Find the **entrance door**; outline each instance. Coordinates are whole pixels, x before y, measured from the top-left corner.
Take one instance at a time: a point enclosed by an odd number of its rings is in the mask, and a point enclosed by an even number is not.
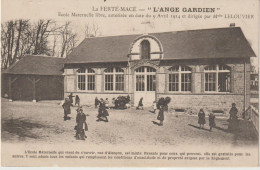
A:
[[[136,107],[141,97],[143,97],[143,105],[146,106],[152,106],[154,100],[155,100],[156,82],[156,71],[155,69],[151,67],[147,67],[143,66],[144,67],[140,67],[135,70],[135,86],[134,103]]]

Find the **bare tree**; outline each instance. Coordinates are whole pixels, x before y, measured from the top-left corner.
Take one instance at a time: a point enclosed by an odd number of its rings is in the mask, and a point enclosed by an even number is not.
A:
[[[8,34],[7,36],[6,24],[1,24],[1,57],[2,55],[1,60],[1,62],[2,68],[6,68],[7,64],[7,47],[8,45],[7,40]]]
[[[52,52],[52,56],[55,56],[56,54],[56,50],[57,44],[56,46],[58,37],[59,36],[55,35],[54,34],[53,39]]]
[[[36,25],[32,25],[28,20],[24,20],[12,20],[1,24],[1,42],[2,68],[6,68],[13,64],[25,54],[38,54],[49,55],[48,38],[52,30],[50,25],[54,22],[51,20],[42,20],[38,21]]]
[[[11,62],[15,63],[17,59],[18,59],[24,54],[19,51],[22,51],[22,47],[24,47],[20,44],[23,44],[23,40],[22,42],[21,40],[26,28],[29,26],[29,20],[20,20],[18,21],[17,32],[18,32],[16,43],[15,54],[14,52],[13,61]]]
[[[91,37],[95,37],[99,35],[100,33],[100,26],[99,28],[98,24],[94,23],[91,25],[88,23],[85,24],[84,32],[85,38]]]
[[[89,37],[91,33],[91,28],[89,24],[87,23],[86,22],[84,30],[84,34],[85,38]]]
[[[2,25],[1,36],[1,40],[2,46],[1,44],[2,49],[1,50],[2,58],[5,58],[2,61],[2,67],[5,68],[13,63],[13,50],[15,38],[15,33],[16,25],[17,21],[10,21],[8,22],[7,22],[3,25],[2,23],[1,27]]]
[[[50,20],[39,20],[35,27],[35,36],[33,37],[34,39],[34,50],[33,54],[35,55],[40,54],[44,54],[49,55],[50,51],[50,49],[48,47],[48,38],[50,34],[51,33],[52,33],[55,28],[52,28],[51,25],[54,24],[54,21]]]
[[[100,28],[99,27],[96,23],[93,23],[92,29],[93,31],[94,36],[96,37],[98,34]]]
[[[61,39],[61,44],[62,44],[61,48],[60,57],[64,57],[68,55],[67,54],[71,52],[75,46],[77,41],[76,39],[77,35],[77,34],[73,32],[71,26],[71,22],[66,22],[63,26],[60,31]]]
[[[40,20],[36,22],[31,22],[28,20],[24,20],[11,20],[1,24],[1,62],[2,68],[7,68],[18,60],[26,54],[55,56],[62,57],[66,57],[76,47],[78,40],[78,34],[74,30],[71,22],[67,22],[63,24],[59,24],[52,20]],[[85,38],[88,37],[97,36],[100,32],[100,27],[95,23],[91,24],[86,24],[84,30]]]

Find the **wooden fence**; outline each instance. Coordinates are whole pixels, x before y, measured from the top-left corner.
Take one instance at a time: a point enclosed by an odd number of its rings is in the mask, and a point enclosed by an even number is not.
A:
[[[258,134],[259,132],[259,115],[258,110],[256,110],[253,106],[249,106],[249,107],[246,111],[245,119],[246,117],[246,119],[251,121],[255,128]]]

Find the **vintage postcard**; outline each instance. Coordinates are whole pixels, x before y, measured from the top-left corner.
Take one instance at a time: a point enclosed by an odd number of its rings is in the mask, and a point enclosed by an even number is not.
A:
[[[1,166],[32,166],[36,167],[49,166],[72,167],[226,167],[259,166],[259,115],[258,66],[259,48],[259,4],[258,0],[181,0],[75,0],[2,0],[1,9],[1,157]]]

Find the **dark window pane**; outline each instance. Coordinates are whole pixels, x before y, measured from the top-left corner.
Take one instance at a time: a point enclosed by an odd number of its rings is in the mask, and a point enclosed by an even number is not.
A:
[[[219,92],[229,92],[230,90],[230,73],[219,73],[218,76],[218,88]]]
[[[113,75],[105,75],[105,90],[109,91],[113,91]]]
[[[179,91],[179,83],[178,74],[169,74],[169,91]]]
[[[143,40],[141,43],[141,58],[144,59],[150,59],[150,44],[148,40]]]
[[[78,75],[78,90],[85,90],[85,88],[86,80],[85,75]]]
[[[216,73],[205,73],[205,91],[216,91]]]

